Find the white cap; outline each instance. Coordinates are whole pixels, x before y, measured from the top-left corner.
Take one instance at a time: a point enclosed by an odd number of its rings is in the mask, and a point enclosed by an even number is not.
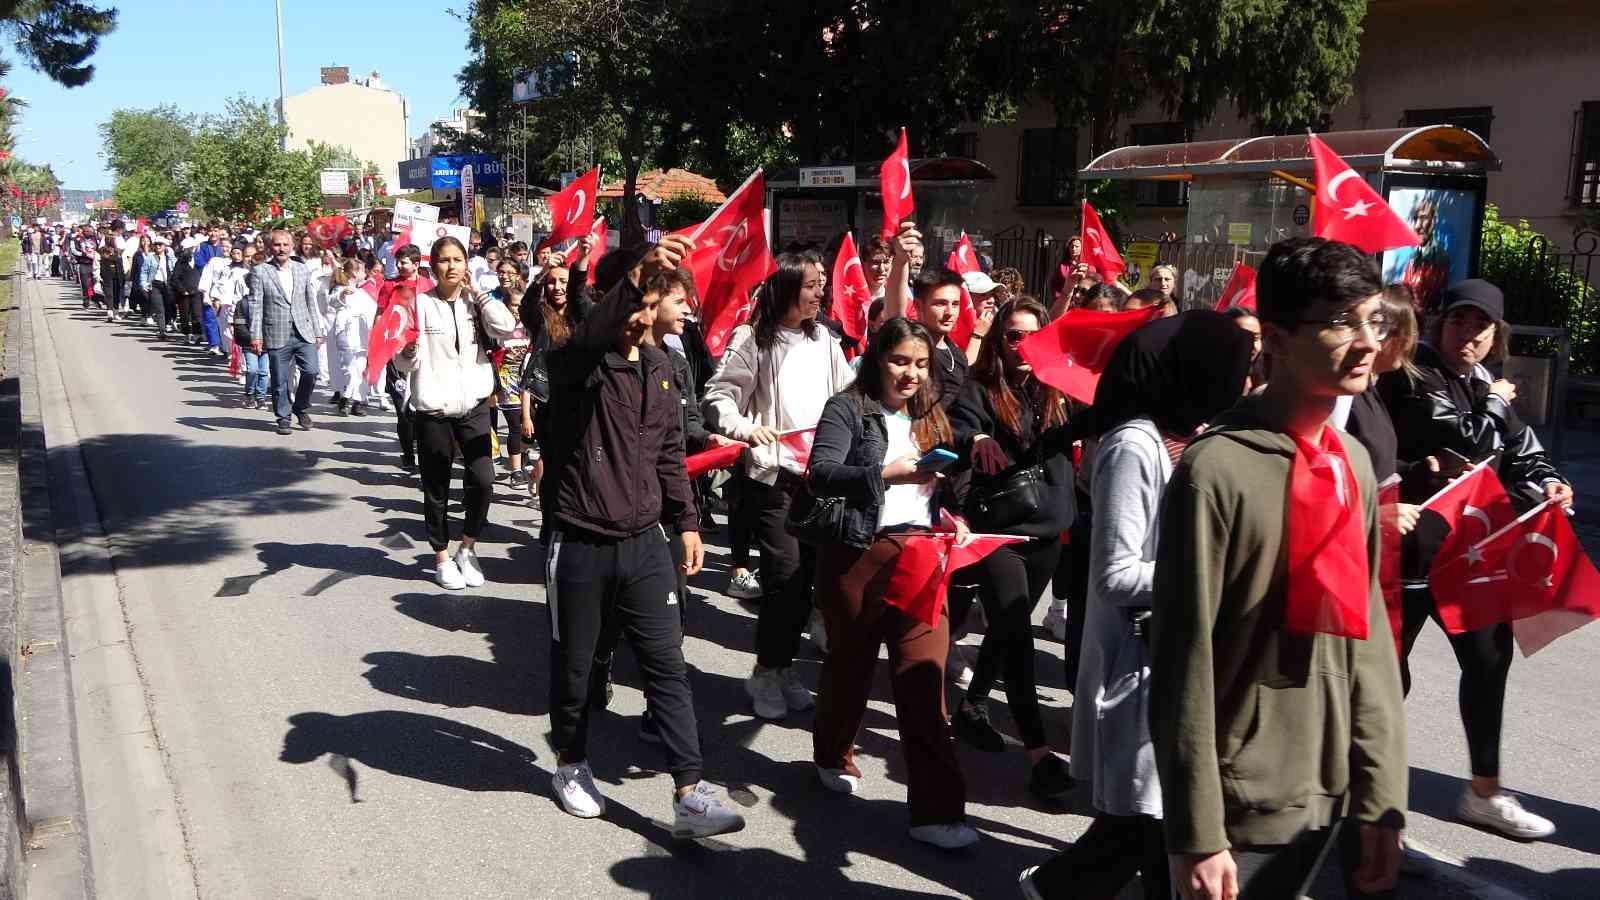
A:
[[[152,244],[169,244],[168,238],[162,234],[156,233],[151,236]]]
[[[962,276],[966,288],[970,294],[987,294],[995,290],[999,285],[987,274],[981,271],[967,272]]]
[[[192,236],[183,240],[180,244],[180,249],[192,250],[200,246],[204,241],[197,237]]]

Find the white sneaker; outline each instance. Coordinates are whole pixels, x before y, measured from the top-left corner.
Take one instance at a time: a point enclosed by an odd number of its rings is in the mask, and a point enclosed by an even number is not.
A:
[[[1530,840],[1546,838],[1557,830],[1551,821],[1523,809],[1519,801],[1513,796],[1502,791],[1488,798],[1479,797],[1469,786],[1464,792],[1458,804],[1457,813],[1460,818],[1470,823],[1490,829],[1515,839]]]
[[[754,571],[749,571],[739,575],[735,575],[730,579],[726,594],[731,598],[741,600],[756,600],[762,598],[762,588],[758,573]]]
[[[960,849],[971,845],[979,839],[978,833],[965,823],[946,823],[910,827],[909,834],[914,839],[947,850]]]
[[[817,647],[818,651],[824,654],[828,654],[828,641],[824,619],[820,611],[814,609],[810,618],[807,629],[810,635],[812,643]]]
[[[485,580],[475,552],[470,549],[463,547],[458,549],[453,561],[460,572],[466,587],[478,587],[483,585]]]
[[[800,679],[797,673],[791,668],[780,669],[780,685],[783,698],[788,709],[792,711],[805,711],[813,708],[815,704],[811,694]]]
[[[152,317],[145,317],[143,320],[143,324],[147,326],[153,325],[154,321]]]
[[[817,767],[816,770],[820,783],[829,790],[838,793],[855,794],[859,786],[859,777],[840,769]]]
[[[701,780],[689,793],[674,798],[674,818],[673,837],[678,838],[701,838],[740,831],[745,827],[745,821],[740,814],[731,809],[715,796],[715,789]]]
[[[1043,620],[1043,625],[1050,635],[1057,641],[1064,642],[1066,637],[1066,627],[1065,606],[1058,607],[1052,603]]]
[[[745,688],[751,698],[755,714],[760,718],[770,720],[781,720],[789,713],[789,706],[785,698],[781,674],[778,669],[763,669],[757,666],[745,682]]]
[[[556,797],[567,813],[580,818],[596,818],[604,813],[605,800],[594,783],[590,768],[586,761],[576,764],[559,767],[552,777],[552,787]]]
[[[454,559],[447,558],[436,563],[436,583],[441,587],[448,590],[462,590],[467,584],[459,567]]]

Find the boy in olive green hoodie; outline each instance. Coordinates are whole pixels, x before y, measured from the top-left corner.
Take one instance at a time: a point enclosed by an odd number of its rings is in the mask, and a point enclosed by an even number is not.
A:
[[[1366,538],[1370,575],[1347,583],[1365,582],[1366,639],[1285,628],[1291,470],[1300,440],[1320,442],[1337,399],[1366,390],[1386,327],[1380,312],[1382,284],[1373,261],[1351,245],[1299,237],[1273,246],[1258,275],[1257,300],[1265,347],[1271,355],[1271,379],[1264,393],[1244,400],[1189,446],[1166,491],[1155,571],[1150,726],[1165,804],[1164,824],[1174,883],[1184,900],[1295,897],[1340,822],[1349,882],[1358,894],[1379,894],[1392,888],[1400,859],[1407,784],[1405,728],[1397,660],[1377,578],[1376,490],[1368,455],[1356,440],[1334,431],[1356,479],[1362,517],[1343,534]]]

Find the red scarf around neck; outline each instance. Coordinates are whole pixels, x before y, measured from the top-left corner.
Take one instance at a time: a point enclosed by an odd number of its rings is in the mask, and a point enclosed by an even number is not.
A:
[[[1341,442],[1331,426],[1324,426],[1317,444],[1293,434],[1297,452],[1291,465],[1287,514],[1288,528],[1285,626],[1289,631],[1303,634],[1318,633],[1361,639],[1367,638],[1370,582],[1370,562],[1359,486]]]

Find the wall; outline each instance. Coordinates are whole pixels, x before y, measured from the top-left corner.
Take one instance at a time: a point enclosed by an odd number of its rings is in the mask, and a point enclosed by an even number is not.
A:
[[[375,163],[389,185],[399,184],[398,163],[407,157],[408,146],[403,98],[396,92],[349,83],[333,85],[322,85],[285,99],[285,116],[290,132],[289,149],[303,149],[312,141],[348,147],[360,160]]]
[[[1600,28],[1594,27],[1594,0],[1552,0],[1537,4],[1508,4],[1479,0],[1374,0],[1370,7],[1351,99],[1332,112],[1335,130],[1397,128],[1406,109],[1491,106],[1494,114],[1489,141],[1503,162],[1503,171],[1489,175],[1489,201],[1498,204],[1505,219],[1527,218],[1559,245],[1566,245],[1578,221],[1567,204],[1574,113],[1584,101],[1600,100]],[[1075,206],[1029,207],[1016,203],[1022,130],[1053,125],[1056,117],[1045,103],[1026,106],[1014,124],[977,129],[977,156],[999,176],[994,188],[979,200],[974,228],[990,233],[1016,225],[1064,236],[1077,231]],[[1134,218],[1135,233],[1145,237],[1169,229],[1182,231],[1185,209],[1141,208]],[[1195,132],[1194,140],[1252,136],[1251,127],[1224,105],[1215,120]],[[1133,124],[1161,122],[1166,116],[1153,105],[1121,122],[1124,137]],[[1087,128],[1080,129],[1076,162],[1079,169],[1090,161]]]

